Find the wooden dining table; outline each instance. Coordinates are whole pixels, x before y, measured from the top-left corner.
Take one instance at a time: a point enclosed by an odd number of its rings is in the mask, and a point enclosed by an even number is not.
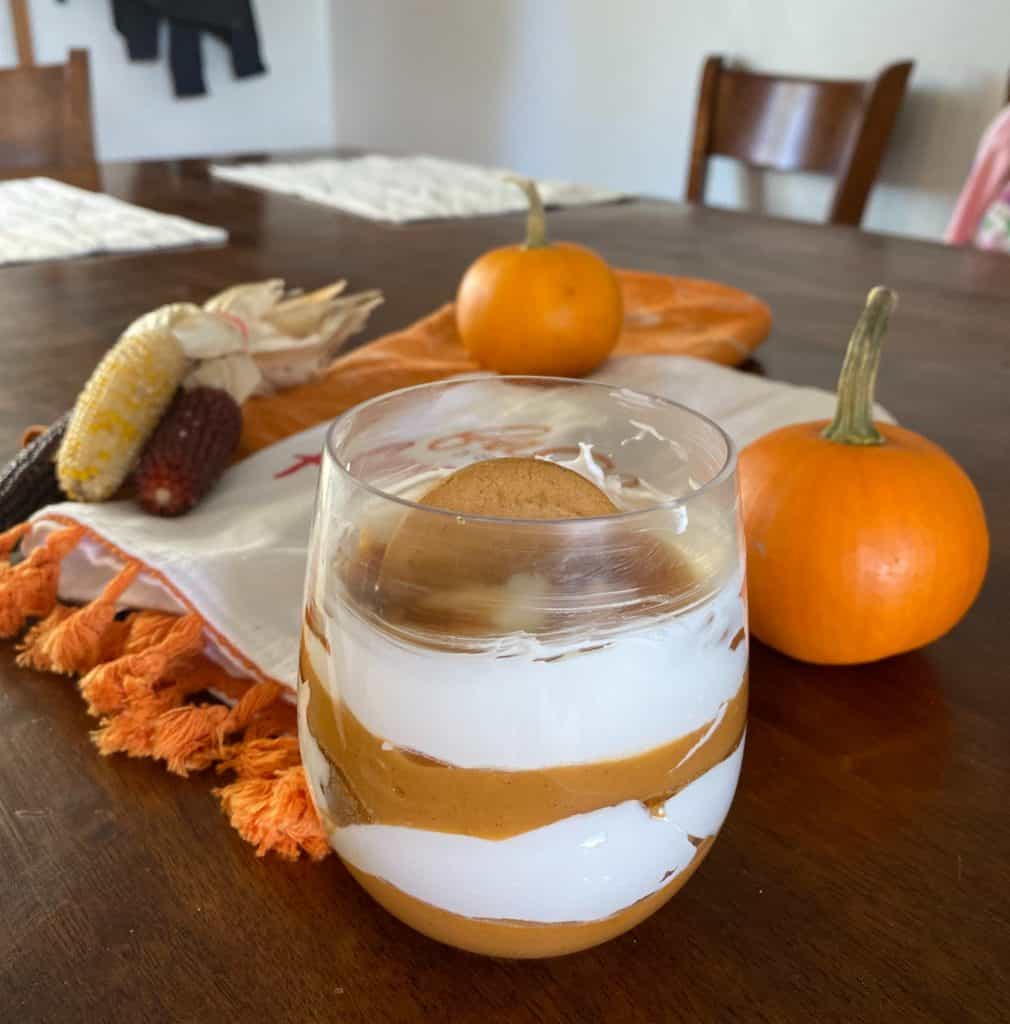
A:
[[[593,246],[615,265],[710,278],[743,288],[769,302],[775,325],[747,370],[797,384],[833,388],[850,328],[871,285],[887,284],[901,295],[885,349],[877,397],[903,423],[946,447],[976,482],[987,512],[993,547],[988,579],[972,611],[952,633],[924,649],[860,668],[821,668],[793,661],[753,642],[750,723],[740,787],[722,835],[696,876],[663,910],[623,937],[586,952],[541,962],[485,959],[441,946],[413,932],[372,902],[333,856],[320,863],[261,858],[230,828],[212,794],[213,772],[183,781],[152,761],[99,757],[89,740],[90,720],[71,680],[15,668],[13,644],[0,645],[0,1020],[13,1022],[424,1021],[596,1022],[735,1021],[1006,1021],[1010,1011],[1010,258],[864,232],[643,199],[551,213],[552,234]],[[276,276],[308,289],[345,276],[353,289],[380,287],[387,297],[359,341],[402,326],[451,298],[463,269],[482,251],[520,238],[521,217],[513,215],[389,225],[212,179],[203,160],[105,165],[99,171],[104,190],[139,205],[225,227],[231,238],[221,247],[90,258],[0,268],[0,450],[10,456],[26,424],[49,422],[69,406],[97,360],[134,316],[166,302],[203,299],[232,283]]]

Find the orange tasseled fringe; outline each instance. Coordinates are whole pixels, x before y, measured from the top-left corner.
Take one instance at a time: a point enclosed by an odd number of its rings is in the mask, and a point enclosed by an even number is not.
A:
[[[144,650],[122,656],[113,661],[99,664],[80,679],[79,688],[87,703],[89,712],[95,715],[112,714],[123,710],[136,695],[152,692],[165,680],[166,674],[176,663],[199,653],[203,645],[203,623],[198,615],[191,613],[185,616],[174,618],[170,627],[160,640]]]
[[[0,534],[0,557],[8,557],[30,529],[31,524],[28,521],[17,525]]]
[[[20,564],[9,568],[0,578],[0,637],[9,638],[18,635],[31,618],[43,618],[52,611],[56,603],[60,563],[65,555],[76,546],[84,532],[83,527],[68,527],[53,533]],[[10,536],[14,531],[9,531],[4,537]]]
[[[243,743],[226,749],[225,755],[216,767],[218,772],[232,771],[239,776],[266,778],[286,769],[300,765],[300,756],[297,738],[291,734],[269,739],[248,739]]]
[[[290,734],[268,739],[247,739],[245,743],[229,749],[226,756],[217,766],[217,771],[233,771],[237,777],[234,781],[216,790],[231,823],[245,839],[256,846],[258,855],[273,851],[294,860],[300,849],[316,860],[322,859],[329,851],[326,836],[308,792],[306,778],[301,764],[297,738]]]
[[[253,685],[231,709],[221,704],[205,705],[187,705],[167,712],[159,717],[155,727],[153,757],[165,760],[169,771],[185,776],[191,771],[201,771],[225,757],[225,739],[244,731],[257,715],[280,697],[281,687],[276,682],[266,681]]]
[[[41,645],[45,638],[57,630],[59,626],[78,611],[78,607],[57,602],[49,614],[30,628],[18,645],[18,653],[15,662],[21,667],[44,671],[57,672],[50,660],[41,654]]]
[[[256,846],[257,855],[263,856],[268,852],[275,852],[289,859],[296,859],[302,851],[315,860],[320,860],[330,852],[326,836],[309,795],[303,767],[299,764],[263,776],[253,775],[243,776],[216,791],[233,827],[249,842]]]
[[[60,562],[85,534],[84,527],[70,526],[54,532],[19,565],[0,562],[0,636],[14,637],[32,623],[19,646],[18,663],[24,667],[80,677],[78,685],[90,712],[101,719],[92,739],[103,755],[117,753],[163,760],[170,771],[184,776],[216,764],[219,772],[234,772],[236,779],[215,791],[233,827],[263,855],[271,851],[291,860],[305,854],[318,861],[330,851],[326,837],[309,795],[298,751],[296,713],[275,681],[252,682],[234,677],[203,655],[205,624],[196,612],[180,616],[142,610],[117,619],[117,604],[144,566],[130,560],[97,598],[81,608],[57,601]],[[10,555],[30,527],[26,523],[0,534],[0,559]],[[235,705],[186,702],[203,690],[235,700]]]
[[[141,564],[132,561],[109,583],[98,598],[66,615],[63,606],[59,605],[26,635],[18,661],[23,666],[63,674],[86,674],[102,661],[109,648],[108,633],[120,634],[122,630],[114,630],[117,603],[139,573]]]
[[[123,642],[122,655],[142,653],[151,647],[162,643],[179,621],[179,617],[168,613],[149,611],[139,611],[130,615],[127,621],[127,631]]]
[[[180,706],[186,695],[179,687],[169,686],[162,690],[143,692],[133,695],[126,706],[117,713],[102,719],[100,727],[92,732],[92,738],[101,753],[106,756],[116,753],[123,753],[131,757],[153,757],[155,728],[160,716]]]

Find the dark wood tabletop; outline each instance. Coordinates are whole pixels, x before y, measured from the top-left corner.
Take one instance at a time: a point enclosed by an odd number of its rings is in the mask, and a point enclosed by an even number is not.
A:
[[[815,668],[790,661],[755,642],[752,657],[752,715],[742,779],[727,825],[698,874],[665,909],[627,935],[592,951],[540,963],[496,961],[456,952],[417,935],[372,903],[333,856],[321,864],[261,859],[232,831],[211,795],[212,778],[178,779],[153,762],[98,757],[87,736],[91,722],[71,682],[15,669],[9,643],[0,648],[0,1019],[13,1022],[267,1021],[999,1021],[1010,1012],[1010,311],[1010,258],[871,234],[649,201],[554,213],[553,234],[592,245],[617,265],[713,278],[748,290],[770,302],[775,326],[753,369],[787,381],[833,387],[851,325],[870,286],[884,282],[902,295],[887,343],[877,396],[901,421],[943,445],[973,477],[987,509],[993,544],[989,577],[974,609],[953,633],[926,649],[860,669]],[[205,297],[234,282],[278,275],[308,288],[345,275],[353,288],[382,287],[387,299],[361,340],[405,324],[451,297],[463,268],[484,249],[518,238],[522,218],[509,216],[388,226],[209,179],[201,161],[103,167],[104,188],[135,203],[228,228],[226,247],[0,268],[0,447],[7,456],[27,423],[48,421],[68,407],[92,366],[129,320],[164,302]]]

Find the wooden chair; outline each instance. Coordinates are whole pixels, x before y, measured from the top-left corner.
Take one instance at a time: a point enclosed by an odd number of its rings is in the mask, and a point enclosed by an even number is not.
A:
[[[39,66],[35,64],[28,14],[24,0],[11,0],[11,11],[19,58],[19,67],[0,71],[0,177],[5,169],[36,167],[91,167],[95,166],[88,57],[85,50],[71,50],[66,65]]]
[[[883,156],[914,61],[892,64],[871,81],[829,80],[764,75],[725,67],[722,57],[710,56],[705,62],[701,75],[694,136],[690,157],[687,200],[702,204],[710,155],[727,155],[755,168],[826,173],[838,177],[828,219],[830,223],[858,226]]]

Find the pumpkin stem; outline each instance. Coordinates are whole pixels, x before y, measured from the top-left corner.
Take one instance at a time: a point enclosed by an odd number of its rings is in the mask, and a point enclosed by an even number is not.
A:
[[[837,404],[834,419],[822,432],[822,438],[839,443],[862,445],[878,445],[884,443],[884,439],[873,423],[873,401],[882,343],[889,316],[897,304],[897,294],[890,289],[878,286],[873,288],[868,295],[865,307],[850,337],[837,388]]]
[[[510,176],[506,180],[520,188],[525,193],[529,206],[527,217],[525,248],[529,249],[547,246],[546,217],[541,198],[535,182],[530,179]]]

